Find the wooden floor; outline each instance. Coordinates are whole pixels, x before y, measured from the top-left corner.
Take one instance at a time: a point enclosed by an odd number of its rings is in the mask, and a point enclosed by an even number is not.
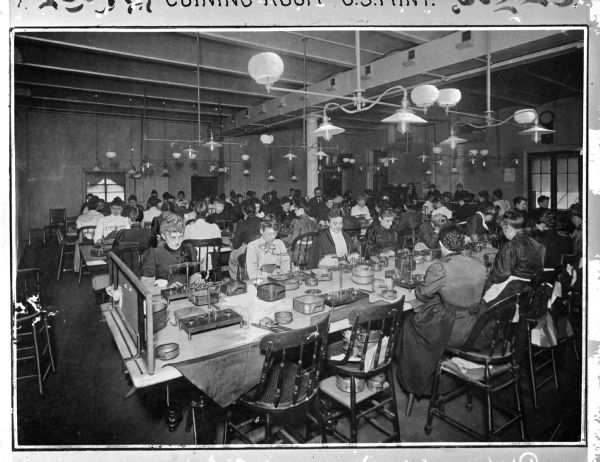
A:
[[[166,397],[164,386],[141,390],[128,399],[124,398],[130,388],[124,376],[120,359],[107,326],[103,321],[92,292],[89,276],[84,276],[79,286],[74,273],[63,273],[60,282],[56,281],[58,247],[51,238],[45,246],[40,242],[25,250],[21,263],[22,267],[39,265],[44,271],[43,288],[56,314],[52,319],[52,331],[58,370],[45,381],[46,394],[43,398],[38,394],[35,380],[19,381],[15,396],[17,433],[16,446],[127,445],[193,445],[193,432],[185,432],[185,412],[197,392],[183,379],[171,385],[171,401],[184,412],[184,420],[175,431],[170,432],[164,420]],[[566,349],[558,353],[561,390],[557,392],[550,383],[540,391],[540,409],[535,412],[527,393],[525,399],[529,434],[532,441],[579,442],[581,435],[581,367],[570,350]],[[428,404],[426,400],[416,401],[410,418],[403,415],[407,396],[400,390],[399,400],[402,441],[418,443],[447,442],[470,443],[470,437],[438,420],[434,420],[432,433],[428,437],[423,430]],[[476,399],[471,413],[465,410],[464,401],[458,400],[445,408],[463,422],[480,427],[483,421],[482,408]],[[381,433],[366,424],[359,428],[359,442],[371,443],[381,439]],[[216,423],[213,427],[219,442],[221,437],[222,412],[215,406],[211,406],[210,413]],[[516,426],[497,441],[518,441],[518,432]],[[341,418],[337,427],[344,433],[349,433],[347,419]],[[330,436],[331,443],[340,441]]]

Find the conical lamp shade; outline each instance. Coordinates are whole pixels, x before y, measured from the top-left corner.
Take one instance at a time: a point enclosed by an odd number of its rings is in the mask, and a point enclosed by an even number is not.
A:
[[[385,123],[403,123],[401,122],[410,123],[427,123],[426,120],[418,116],[410,109],[399,109],[392,115],[385,118],[381,121]]]
[[[455,136],[454,134],[450,134],[452,135],[445,140],[439,143],[442,145],[450,145],[450,146],[453,150],[459,144],[464,143],[468,140]]]
[[[313,131],[313,134],[318,137],[322,137],[327,141],[331,140],[332,136],[345,132],[345,129],[336,126],[332,124],[328,121],[321,124],[317,129]]]

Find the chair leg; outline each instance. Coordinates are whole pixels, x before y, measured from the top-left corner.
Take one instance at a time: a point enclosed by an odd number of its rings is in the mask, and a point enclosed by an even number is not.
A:
[[[529,367],[529,375],[534,408],[536,410],[538,410],[537,389],[536,377],[535,364],[535,358],[533,354],[533,350],[531,342],[531,331],[528,324],[527,331],[528,329],[528,342],[527,347]]]
[[[36,364],[38,380],[38,386],[40,395],[44,395],[43,382],[43,375],[41,367],[41,360],[38,340],[37,335],[37,328],[34,323],[32,326],[32,332],[34,344]]]
[[[424,430],[426,435],[430,435],[432,430],[432,424],[434,413],[435,408],[438,397],[439,386],[442,369],[441,363],[438,363],[435,373],[432,386],[432,393],[430,399],[426,424]]]
[[[351,443],[357,443],[357,420],[356,397],[356,386],[354,377],[350,377],[351,388],[350,393],[351,415]]]
[[[518,412],[520,416],[520,421],[521,437],[523,441],[528,441],[528,437],[526,427],[526,421],[521,399],[521,390],[520,383],[518,375],[518,370],[517,373],[517,379],[514,386],[515,388],[515,401]]]
[[[61,245],[61,249],[60,254],[58,268],[57,277],[57,281],[61,279],[60,278],[62,271],[62,267],[64,252],[64,246]]]
[[[225,445],[228,443],[229,421],[230,423],[231,417],[231,411],[227,410],[225,417],[223,432],[222,444]]]
[[[323,417],[322,407],[321,402],[319,396],[317,396],[315,400],[315,406],[317,414],[317,417],[319,424],[321,436],[321,441],[323,444],[327,443],[326,430],[325,423]]]
[[[83,257],[81,257],[80,259],[79,268],[78,283],[80,286],[82,276],[83,266]]]
[[[411,415],[414,402],[414,392],[413,394],[412,392],[408,394],[408,401],[406,406],[405,415],[405,416],[410,417]]]
[[[559,390],[559,385],[555,355],[555,346],[550,349],[551,354],[552,368],[555,387],[556,390]]]
[[[47,323],[47,319],[44,319],[44,325],[46,337],[48,353],[50,361],[52,372],[55,373],[56,371],[54,360],[51,343],[48,325]]]
[[[265,416],[265,443],[267,444],[271,444],[272,438],[272,418],[271,414],[267,412]]]
[[[392,372],[392,368],[388,368],[387,374],[387,378],[389,385],[392,398],[394,418],[393,423],[394,431],[396,435],[396,442],[401,442],[401,438],[399,416],[397,398],[394,379],[395,381],[394,373]],[[412,411],[412,405],[411,408]]]
[[[486,430],[485,437],[487,441],[489,441],[493,432],[493,414],[492,397],[492,393],[488,388],[486,391],[486,405],[485,409],[486,419],[487,420],[486,425]]]

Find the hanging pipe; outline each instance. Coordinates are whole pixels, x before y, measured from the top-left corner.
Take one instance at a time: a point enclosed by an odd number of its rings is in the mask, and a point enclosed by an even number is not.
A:
[[[360,33],[357,29],[355,32],[355,52],[356,68],[357,88],[355,92],[356,99],[355,103],[357,107],[363,107],[362,99],[361,76],[361,71],[360,48]]]
[[[491,34],[488,30],[487,35],[486,69],[486,122],[489,126],[492,122],[492,116],[493,112],[491,109]]]

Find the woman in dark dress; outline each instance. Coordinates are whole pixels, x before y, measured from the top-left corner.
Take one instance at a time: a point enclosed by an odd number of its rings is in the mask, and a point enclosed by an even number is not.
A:
[[[440,230],[440,246],[442,250],[442,259],[431,264],[427,270],[424,281],[415,290],[416,300],[410,303],[414,309],[406,314],[396,356],[399,361],[398,376],[400,384],[409,393],[421,396],[430,392],[431,381],[437,362],[447,345],[460,347],[465,342],[474,324],[481,305],[481,298],[486,278],[486,269],[484,265],[470,257],[458,254],[465,238],[456,225],[450,224]]]
[[[374,223],[367,231],[367,247],[369,256],[379,254],[383,252],[395,251],[399,247],[398,234],[392,225],[393,225],[396,214],[392,208],[383,209],[378,223]]]
[[[534,228],[531,235],[532,238],[545,247],[544,268],[553,268],[560,271],[561,265],[561,259],[563,254],[569,254],[573,252],[572,242],[569,237],[558,234],[555,228],[555,215],[551,210],[540,208],[533,211],[533,220]]]
[[[351,237],[347,233],[343,231],[343,218],[341,212],[338,207],[333,207],[327,214],[327,220],[328,228],[320,232],[316,238],[309,254],[308,264],[308,268],[316,268],[321,265],[328,266],[334,265],[337,261],[337,257],[345,257],[349,259],[354,259],[360,256],[355,250]]]

